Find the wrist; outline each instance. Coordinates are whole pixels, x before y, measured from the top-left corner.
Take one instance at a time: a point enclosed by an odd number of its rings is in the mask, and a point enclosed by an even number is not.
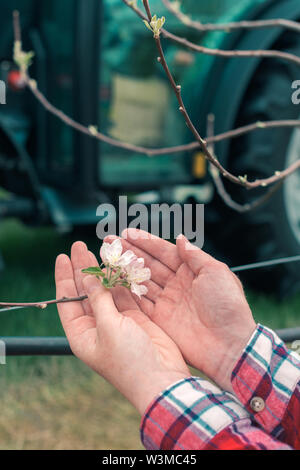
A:
[[[231,381],[232,373],[237,363],[241,357],[244,351],[256,328],[255,322],[253,320],[248,327],[244,328],[242,332],[239,332],[238,336],[235,336],[231,341],[224,352],[223,359],[220,366],[216,376],[215,381],[221,388],[232,393],[234,393],[233,387]]]
[[[187,371],[179,372],[170,372],[163,374],[154,374],[142,381],[142,386],[138,387],[135,395],[133,404],[142,416],[153,401],[165,390],[172,385],[185,379],[191,377],[190,371],[187,368]]]

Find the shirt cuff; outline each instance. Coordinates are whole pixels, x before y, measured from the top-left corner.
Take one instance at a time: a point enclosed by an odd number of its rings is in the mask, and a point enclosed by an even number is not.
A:
[[[140,431],[143,444],[149,450],[187,450],[202,449],[222,430],[234,423],[250,416],[233,395],[227,392],[222,391],[217,387],[209,382],[198,377],[190,377],[174,384],[161,393],[149,406],[142,419]]]
[[[298,354],[288,350],[280,338],[271,330],[259,324],[249,341],[241,357],[233,370],[231,379],[234,392],[239,400],[243,404],[254,419],[265,431],[276,437],[280,434],[282,430],[281,423],[295,389],[300,378],[300,358]]]

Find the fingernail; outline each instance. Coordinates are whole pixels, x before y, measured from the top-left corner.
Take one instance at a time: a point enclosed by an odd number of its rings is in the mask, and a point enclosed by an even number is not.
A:
[[[77,241],[73,243],[72,247],[73,249],[75,248],[79,248],[87,250],[87,246],[84,242],[80,241]]]
[[[100,285],[99,281],[96,277],[92,276],[88,276],[83,279],[83,281],[84,287],[87,294],[89,294],[95,291],[95,290],[99,289]]]
[[[183,234],[179,234],[177,237],[177,240],[180,240],[185,238]]]
[[[105,236],[105,237],[103,241],[105,242],[107,240],[114,240],[120,238],[116,235],[109,235]]]

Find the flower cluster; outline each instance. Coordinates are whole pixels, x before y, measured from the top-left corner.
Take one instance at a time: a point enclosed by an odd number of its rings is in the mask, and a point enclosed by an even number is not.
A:
[[[82,270],[85,273],[95,275],[102,280],[103,285],[108,288],[111,288],[120,285],[129,289],[140,298],[148,292],[147,287],[141,284],[150,279],[151,275],[150,269],[144,267],[144,258],[139,258],[130,250],[125,251],[124,254],[120,239],[116,239],[111,244],[107,243],[103,243],[100,252],[102,263],[100,267],[93,267]]]

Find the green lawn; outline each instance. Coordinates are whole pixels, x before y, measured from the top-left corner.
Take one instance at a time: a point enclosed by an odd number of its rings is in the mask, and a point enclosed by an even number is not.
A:
[[[8,357],[6,366],[0,366],[1,396],[0,439],[0,449],[134,449],[141,448],[138,433],[139,417],[133,408],[111,386],[91,372],[74,357],[56,358]],[[27,228],[14,221],[0,223],[0,246],[6,262],[6,269],[0,273],[0,301],[31,301],[55,298],[55,289],[53,275],[55,259],[58,254],[64,252],[69,253],[72,242],[79,237],[75,235],[60,235],[52,229]],[[44,310],[31,309],[12,312],[2,314],[0,336],[52,336],[63,335],[55,305]],[[281,303],[275,298],[248,292],[248,298],[254,313],[256,320],[273,328],[282,328],[300,324],[300,294]],[[80,235],[96,255],[99,249],[99,241],[95,235]]]

